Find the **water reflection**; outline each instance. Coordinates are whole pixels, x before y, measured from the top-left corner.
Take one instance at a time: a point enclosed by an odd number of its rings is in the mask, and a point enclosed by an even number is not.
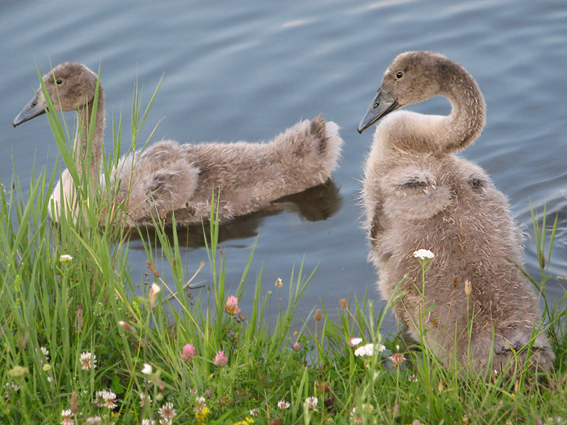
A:
[[[219,227],[218,243],[230,240],[252,238],[258,236],[260,227],[266,217],[275,216],[285,211],[299,214],[300,219],[312,222],[325,220],[333,216],[342,208],[343,200],[339,188],[331,179],[324,183],[299,193],[283,197],[273,202],[270,207],[223,223]],[[200,248],[205,246],[205,236],[210,244],[210,228],[209,223],[184,226],[178,226],[175,230],[179,245],[189,248]],[[132,229],[128,239],[131,241],[142,240],[150,242],[152,247],[161,245],[158,235],[153,227],[148,226]],[[166,235],[172,245],[174,239],[174,229],[169,226],[166,230]]]

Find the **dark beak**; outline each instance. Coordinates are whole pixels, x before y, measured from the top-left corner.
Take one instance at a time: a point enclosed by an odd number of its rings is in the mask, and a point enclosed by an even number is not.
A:
[[[20,124],[32,119],[46,112],[46,107],[45,103],[41,101],[37,95],[35,95],[17,116],[13,122],[13,126],[15,127]]]
[[[378,91],[374,100],[368,109],[366,114],[358,126],[358,132],[361,133],[376,122],[389,113],[399,108],[400,106],[397,101],[397,97],[386,91],[381,87]]]

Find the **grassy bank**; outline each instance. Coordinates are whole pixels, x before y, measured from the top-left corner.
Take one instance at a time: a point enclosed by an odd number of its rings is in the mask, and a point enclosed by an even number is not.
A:
[[[125,230],[100,223],[99,212],[109,204],[103,195],[83,204],[84,215],[52,225],[48,217],[48,203],[57,176],[40,172],[32,177],[29,193],[23,194],[16,179],[2,187],[0,208],[4,221],[0,229],[0,354],[0,422],[8,424],[154,424],[328,424],[567,424],[567,317],[560,300],[545,300],[545,318],[557,360],[551,374],[537,378],[523,371],[511,380],[499,374],[489,379],[460,379],[457,371],[444,369],[429,353],[400,352],[398,338],[379,334],[383,312],[373,310],[374,293],[362,300],[341,300],[314,313],[300,332],[291,332],[291,324],[300,298],[314,271],[297,268],[280,282],[251,281],[247,273],[254,253],[244,268],[240,286],[230,294],[225,287],[224,258],[217,245],[218,226],[211,226],[208,264],[200,271],[185,271],[177,242],[156,230],[165,261],[153,261],[154,246],[147,242],[148,274],[145,280],[135,280],[130,272]],[[136,93],[131,135],[134,143],[147,114]],[[70,134],[53,113],[48,114],[60,149],[65,151]],[[246,285],[255,285],[253,310],[241,312],[238,306]],[[546,223],[542,223],[537,242],[541,259],[550,259],[550,241],[545,241]],[[114,153],[119,151],[123,131],[121,119],[113,123]],[[541,260],[542,274],[535,281],[545,298],[546,262]],[[193,289],[192,284],[196,272],[210,283],[205,288]],[[287,306],[276,303],[281,290],[289,292]],[[85,199],[90,199],[90,184],[82,182]],[[268,318],[268,303],[277,306],[277,313]],[[332,321],[326,313],[339,311],[339,320]],[[167,267],[168,281],[162,279],[160,267]],[[72,151],[62,156],[72,166]],[[111,159],[104,164],[107,170],[114,164]]]

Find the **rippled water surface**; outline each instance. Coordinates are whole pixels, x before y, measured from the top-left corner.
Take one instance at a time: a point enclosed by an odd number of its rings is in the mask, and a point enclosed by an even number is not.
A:
[[[11,1],[0,4],[0,144],[0,177],[5,184],[11,181],[14,163],[24,186],[29,182],[33,164],[53,168],[58,153],[45,116],[13,129],[10,123],[38,87],[37,65],[44,74],[53,65],[66,61],[81,61],[96,71],[99,65],[107,99],[107,149],[111,149],[111,117],[130,114],[134,83],[138,75],[147,100],[160,79],[164,77],[143,137],[159,122],[152,141],[168,138],[184,142],[268,140],[299,120],[320,114],[339,123],[345,143],[340,168],[334,174],[333,184],[289,199],[283,210],[265,211],[223,227],[222,248],[227,260],[228,285],[236,286],[254,243],[256,250],[249,275],[250,287],[262,272],[266,292],[279,276],[288,284],[291,270],[305,259],[305,270],[318,269],[303,298],[296,320],[305,319],[312,309],[322,304],[334,312],[340,298],[356,294],[361,298],[367,289],[375,299],[376,272],[366,259],[368,252],[357,199],[364,160],[373,137],[370,130],[361,135],[355,131],[391,59],[404,50],[437,50],[464,65],[477,79],[488,105],[488,123],[478,142],[461,154],[483,166],[510,200],[514,215],[526,230],[528,271],[537,272],[530,208],[531,201],[541,221],[546,202],[548,222],[558,215],[560,226],[549,271],[554,275],[567,276],[567,76],[567,3],[562,0],[535,2],[496,1],[345,1],[274,2],[258,1],[95,1],[61,0],[57,2]],[[189,274],[208,257],[192,233],[183,252]],[[140,241],[130,242],[133,273],[143,279],[146,258]],[[423,113],[448,113],[448,103],[437,98],[413,108]],[[555,296],[565,293],[554,277],[548,287]],[[208,283],[211,274],[205,269],[196,279]],[[250,306],[252,293],[248,291],[242,302]]]

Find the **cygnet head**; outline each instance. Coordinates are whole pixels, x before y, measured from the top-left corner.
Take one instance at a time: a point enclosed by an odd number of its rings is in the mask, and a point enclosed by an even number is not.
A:
[[[92,101],[96,93],[97,75],[84,65],[76,62],[67,62],[57,66],[42,78],[48,93],[53,100],[54,110],[66,112],[76,110]],[[41,85],[35,95],[13,121],[14,127],[46,112],[47,105]]]
[[[385,72],[382,83],[375,98],[357,129],[360,133],[391,112],[402,107],[422,102],[435,95],[444,94],[445,90],[442,85],[450,72],[445,65],[449,63],[456,64],[442,55],[428,52],[413,51],[401,53],[397,56]]]

